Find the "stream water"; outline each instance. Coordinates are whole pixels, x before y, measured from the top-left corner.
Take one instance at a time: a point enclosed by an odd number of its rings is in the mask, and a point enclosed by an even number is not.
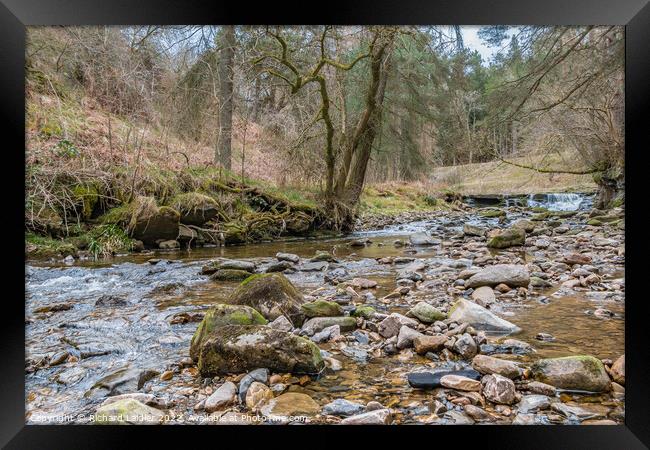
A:
[[[65,350],[79,360],[40,369],[26,374],[26,419],[28,423],[56,423],[63,416],[81,424],[103,399],[88,398],[84,395],[102,377],[121,368],[132,367],[161,371],[188,355],[189,343],[198,323],[169,324],[175,314],[205,311],[213,304],[225,302],[237,283],[215,282],[198,273],[206,261],[220,257],[255,261],[260,269],[274,260],[276,252],[290,252],[307,259],[319,250],[331,251],[351,275],[376,280],[379,286],[367,302],[381,312],[406,312],[413,305],[400,299],[385,303],[378,300],[395,289],[395,266],[380,264],[376,259],[388,256],[409,256],[427,261],[430,267],[446,270],[451,266],[469,266],[471,262],[455,256],[450,238],[461,231],[464,221],[494,226],[497,219],[485,219],[472,215],[463,218],[440,215],[428,220],[335,238],[268,242],[253,245],[196,249],[166,253],[120,256],[108,261],[77,262],[74,266],[31,262],[26,267],[26,353],[28,362],[43,359]],[[543,357],[590,354],[600,358],[615,359],[624,352],[624,303],[601,296],[593,297],[587,291],[564,294],[555,286],[526,301],[501,304],[497,312],[523,329],[515,338],[531,343],[538,351],[525,357],[510,356],[523,361]],[[295,385],[293,390],[307,393],[322,405],[336,398],[366,401],[375,400],[397,410],[397,423],[418,422],[418,406],[431,400],[431,394],[411,388],[406,381],[406,373],[437,363],[416,355],[410,357],[377,355],[365,364],[346,357],[332,344],[320,344],[321,349],[328,351],[343,363],[342,371],[329,371],[304,386]],[[186,393],[201,388],[201,380],[192,369],[185,369],[168,382],[152,381],[151,392],[175,402],[177,411],[192,413],[192,405]],[[297,272],[286,275],[304,294],[334,292],[335,288],[323,282],[324,272]],[[413,254],[392,244],[397,239],[407,240],[410,233],[426,230],[443,240],[441,246],[420,248]],[[101,307],[94,304],[103,295],[110,295],[127,300],[122,306]],[[69,304],[71,309],[50,313],[34,313],[36,308],[62,303]],[[615,314],[605,321],[590,312],[602,305]],[[361,248],[347,246],[351,239],[369,238],[373,243]],[[534,338],[540,331],[556,336],[553,342],[541,342]],[[614,280],[623,278],[621,265],[603,278]],[[620,409],[623,404],[604,398],[597,401]],[[516,211],[508,216],[512,221],[522,214]],[[416,295],[425,298],[432,293],[418,291]],[[148,262],[151,258],[162,258],[156,265]]]

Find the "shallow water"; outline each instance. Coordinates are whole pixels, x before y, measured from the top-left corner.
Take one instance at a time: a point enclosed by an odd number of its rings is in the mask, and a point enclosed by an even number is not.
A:
[[[381,286],[372,291],[378,300],[395,288],[395,267],[379,264],[374,258],[403,255],[428,259],[431,265],[449,263],[453,249],[446,240],[461,229],[463,222],[441,218],[373,232],[358,233],[344,238],[282,241],[243,246],[195,249],[189,251],[120,257],[108,262],[84,262],[72,267],[35,264],[26,266],[26,350],[28,360],[34,360],[64,350],[79,357],[79,361],[42,369],[26,375],[27,417],[29,424],[51,420],[52,415],[76,414],[93,411],[99,401],[83,397],[99,378],[122,367],[150,368],[159,371],[188,355],[189,343],[198,323],[169,325],[174,314],[201,311],[216,303],[224,302],[237,283],[216,283],[199,274],[202,264],[213,258],[253,259],[262,265],[273,260],[279,250],[310,258],[317,250],[333,251],[350,274],[376,280]],[[552,290],[544,293],[550,301],[545,304],[533,299],[522,303],[506,304],[499,310],[502,316],[524,329],[516,338],[531,343],[538,351],[520,360],[587,353],[602,358],[614,359],[624,352],[624,304],[613,301],[596,301],[579,292],[555,298]],[[398,408],[398,423],[418,421],[408,414],[409,405],[426,404],[432,400],[431,393],[412,389],[406,382],[406,373],[441,364],[416,356],[407,360],[398,355],[374,358],[368,363],[359,363],[342,354],[335,344],[322,344],[322,348],[344,364],[340,372],[327,372],[304,387],[292,386],[291,390],[304,390],[322,405],[337,398],[364,401],[376,400],[387,406]],[[407,253],[407,249],[392,244],[397,239],[406,240],[409,233],[431,228],[443,241],[442,245]],[[153,390],[174,399],[183,388],[198,388],[199,379],[184,371],[168,383],[156,382]],[[334,290],[331,286],[323,287],[323,272],[297,272],[286,276],[306,295],[317,289]],[[95,301],[106,293],[127,299],[127,305],[115,307],[95,307]],[[399,299],[389,304],[370,302],[380,312],[396,311],[404,313],[410,308]],[[72,309],[48,314],[33,313],[35,308],[59,303],[72,303]],[[616,314],[613,319],[601,319],[588,312],[600,306],[605,307]],[[360,248],[347,246],[350,239],[369,238],[373,244]],[[554,342],[541,342],[534,338],[539,331],[555,336]],[[146,261],[153,257],[170,259],[152,265]],[[478,222],[493,223],[484,219],[474,219]]]

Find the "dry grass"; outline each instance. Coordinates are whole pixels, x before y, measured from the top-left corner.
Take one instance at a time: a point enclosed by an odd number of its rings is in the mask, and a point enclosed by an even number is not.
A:
[[[450,167],[440,167],[433,170],[431,176],[432,189],[437,192],[451,190],[465,194],[527,194],[545,192],[592,191],[597,189],[591,175],[554,174],[542,173],[501,162],[496,162],[481,163]],[[513,159],[516,163],[538,167],[564,168],[581,169],[572,165],[578,159],[569,153],[561,155],[551,155],[544,158],[537,156],[524,157]]]

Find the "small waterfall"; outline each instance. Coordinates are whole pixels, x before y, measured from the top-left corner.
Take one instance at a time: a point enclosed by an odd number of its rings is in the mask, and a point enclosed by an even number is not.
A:
[[[584,195],[575,193],[550,193],[546,194],[531,194],[528,199],[528,207],[543,207],[553,211],[574,211],[580,209],[586,198]]]

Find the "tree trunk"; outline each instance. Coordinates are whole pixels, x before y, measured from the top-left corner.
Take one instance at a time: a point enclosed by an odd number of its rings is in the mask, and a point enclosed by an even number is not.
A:
[[[381,128],[382,110],[388,71],[390,48],[395,35],[391,34],[386,36],[373,52],[371,63],[371,80],[366,99],[366,105],[363,113],[358,123],[351,141],[345,149],[344,156],[333,192],[333,195],[326,199],[326,207],[336,223],[336,227],[342,230],[347,231],[352,229],[358,203],[362,192],[373,143]]]
[[[226,170],[231,170],[232,121],[233,109],[233,87],[234,65],[234,52],[235,42],[234,25],[223,26],[222,47],[219,62],[219,76],[220,98],[219,121],[220,128],[218,145],[215,157],[215,162],[220,163]]]
[[[598,209],[609,209],[613,207],[623,205],[625,201],[625,182],[624,175],[613,176],[608,170],[596,177],[596,182],[598,186],[597,194],[594,203],[594,207]]]

